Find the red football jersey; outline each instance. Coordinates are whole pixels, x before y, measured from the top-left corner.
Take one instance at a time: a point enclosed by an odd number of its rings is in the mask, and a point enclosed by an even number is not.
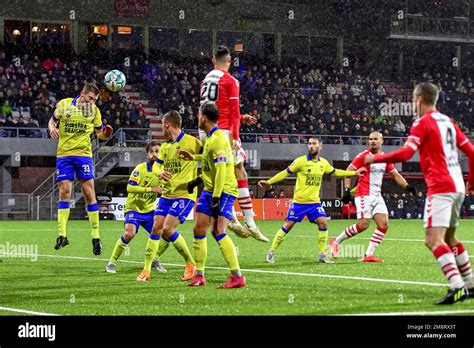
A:
[[[201,105],[208,101],[215,102],[220,112],[218,123],[219,128],[226,130],[230,130],[232,133],[232,138],[235,140],[239,140],[241,115],[240,114],[240,100],[239,102],[240,86],[239,81],[230,74],[229,73],[219,69],[214,69],[206,75],[205,79],[202,82],[200,95]]]
[[[460,192],[465,193],[465,187],[457,149],[465,144],[469,141],[466,136],[452,119],[438,111],[433,111],[426,114],[414,122],[410,130],[410,134],[406,144],[411,147],[415,151],[419,149],[420,157],[420,164],[427,187],[427,195]]]
[[[355,197],[363,196],[367,196],[380,195],[384,174],[395,170],[395,167],[393,163],[373,163],[369,165],[365,165],[364,162],[365,156],[370,152],[370,148],[357,155],[354,159],[351,164],[357,169],[364,167],[368,170],[365,175],[358,178],[358,180]]]

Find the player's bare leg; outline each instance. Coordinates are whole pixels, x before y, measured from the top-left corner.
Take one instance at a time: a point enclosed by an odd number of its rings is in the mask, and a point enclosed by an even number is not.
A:
[[[318,249],[319,253],[318,257],[318,261],[322,263],[334,263],[334,261],[331,261],[327,254],[326,253],[328,238],[328,229],[327,218],[325,217],[318,217],[314,222],[318,225],[319,229],[318,234]]]
[[[116,268],[117,262],[120,257],[122,253],[127,247],[130,242],[135,236],[137,231],[137,227],[133,224],[127,222],[124,227],[124,234],[117,241],[109,261],[106,266],[105,271],[108,273],[116,273]]]
[[[244,217],[246,227],[245,229],[248,233],[251,236],[257,240],[264,242],[268,242],[270,240],[262,234],[256,225],[254,219],[253,215],[254,215],[252,203],[248,187],[248,179],[246,171],[242,162],[239,163],[234,166],[235,171],[235,175],[238,183],[238,189],[239,195],[238,199],[240,207]]]
[[[471,264],[468,253],[463,244],[455,237],[456,227],[451,227],[447,229],[445,241],[451,249],[454,255],[458,269],[469,292],[469,297],[474,297],[474,283],[472,277],[472,271]]]
[[[370,239],[369,245],[362,260],[364,262],[383,262],[383,259],[377,258],[374,254],[375,250],[382,242],[387,231],[389,227],[388,222],[388,215],[379,213],[374,215],[374,221],[377,226],[372,235]]]
[[[360,233],[366,230],[370,226],[370,219],[361,218],[363,219],[358,219],[357,223],[347,227],[344,231],[339,234],[339,236],[331,238],[330,242],[331,252],[333,258],[337,258],[339,253],[340,245],[345,239],[351,238]]]
[[[164,221],[163,228],[163,234],[162,239],[167,238],[168,244],[171,242],[175,248],[185,261],[185,267],[183,276],[180,279],[184,281],[191,280],[194,275],[196,268],[195,262],[190,252],[184,239],[177,230],[177,228],[180,223],[179,219],[172,215],[167,215]]]
[[[290,232],[293,227],[295,224],[295,222],[286,220],[283,225],[277,232],[273,240],[271,248],[267,254],[266,259],[267,262],[273,264],[275,261],[275,255],[276,251],[280,245],[282,243],[288,232]]]
[[[441,299],[434,304],[451,304],[458,301],[462,301],[467,298],[467,293],[464,282],[459,271],[455,257],[449,245],[445,243],[447,228],[443,227],[426,228],[425,242],[426,246],[430,249],[437,260],[438,264],[448,280],[449,286],[448,293]]]
[[[223,289],[236,288],[241,288],[246,286],[246,280],[241,272],[235,246],[230,237],[225,232],[228,226],[229,220],[221,215],[217,219],[211,218],[212,233],[216,241],[218,242],[221,252],[229,267],[231,274],[226,282],[220,285],[219,288]]]
[[[70,212],[70,205],[72,186],[72,181],[68,180],[63,180],[58,183],[59,190],[58,213],[58,229],[59,235],[56,241],[55,249],[57,250],[63,248],[69,244],[67,237],[67,223],[69,218]]]
[[[86,208],[89,220],[91,227],[91,235],[92,239],[93,251],[94,255],[100,255],[102,252],[102,245],[100,240],[99,227],[99,209],[95,193],[94,182],[93,178],[88,180],[81,180],[81,188],[87,205]]]
[[[204,276],[205,269],[205,265],[207,257],[207,240],[206,235],[207,231],[210,226],[211,222],[211,217],[205,214],[201,213],[196,213],[195,223],[193,228],[194,238],[193,245],[194,253],[194,257],[196,264],[196,269],[195,274],[192,280],[188,285],[191,286],[202,286],[206,285],[205,274]]]

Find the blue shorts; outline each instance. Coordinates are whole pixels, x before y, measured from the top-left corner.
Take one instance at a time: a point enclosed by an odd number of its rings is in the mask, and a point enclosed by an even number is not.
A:
[[[65,157],[58,157],[56,163],[56,180],[57,182],[65,180],[73,181],[76,173],[77,178],[80,180],[85,180],[94,179],[94,169],[93,160],[91,157],[75,156],[69,156]]]
[[[287,213],[286,218],[287,221],[300,222],[307,216],[309,221],[313,223],[317,218],[323,217],[327,217],[324,209],[320,203],[302,204],[292,202],[290,206]]]
[[[194,206],[194,201],[190,199],[182,198],[165,198],[161,197],[158,202],[158,205],[153,215],[157,215],[164,216],[171,215],[178,218],[181,224],[185,221],[187,217],[190,213]]]
[[[220,201],[220,209],[221,215],[229,220],[232,220],[232,212],[234,204],[236,197],[229,195],[225,193],[222,193]],[[207,191],[203,191],[199,199],[196,209],[196,213],[202,213],[209,216],[212,216],[210,208],[212,201],[212,193]]]
[[[139,213],[135,211],[130,211],[125,214],[125,220],[124,224],[132,224],[136,226],[137,230],[136,232],[138,232],[140,226],[141,226],[149,233],[153,232],[152,231],[154,220],[154,215],[153,211],[148,213]]]

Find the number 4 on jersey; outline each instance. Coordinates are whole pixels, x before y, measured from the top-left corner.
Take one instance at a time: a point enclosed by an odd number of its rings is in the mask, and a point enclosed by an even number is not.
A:
[[[451,149],[454,150],[455,150],[455,146],[453,133],[452,129],[448,127],[447,130],[446,139],[446,143],[451,146]]]

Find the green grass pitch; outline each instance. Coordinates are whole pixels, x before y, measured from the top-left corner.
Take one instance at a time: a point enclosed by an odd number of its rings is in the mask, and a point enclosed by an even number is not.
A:
[[[102,256],[93,256],[88,221],[70,221],[68,227],[69,245],[60,251],[53,250],[58,231],[55,221],[0,221],[0,251],[12,252],[20,245],[31,245],[37,249],[38,257],[14,257],[10,254],[0,254],[0,294],[0,315],[27,315],[5,309],[15,309],[64,315],[314,315],[425,312],[446,311],[437,314],[453,314],[468,315],[474,313],[474,300],[447,307],[435,306],[431,303],[446,294],[445,280],[432,255],[423,244],[424,234],[421,221],[409,220],[394,220],[391,224],[385,240],[375,253],[386,261],[380,264],[366,264],[358,261],[357,254],[366,250],[374,225],[362,234],[344,243],[343,256],[334,264],[321,264],[316,262],[317,250],[317,231],[315,226],[305,221],[291,231],[277,252],[275,265],[265,263],[265,257],[270,245],[251,239],[239,239],[233,233],[229,234],[238,248],[239,260],[249,285],[242,289],[217,289],[218,285],[226,280],[228,273],[225,262],[215,241],[210,237],[206,275],[208,286],[193,289],[180,280],[183,261],[171,245],[161,260],[169,272],[163,274],[153,271],[151,282],[139,283],[134,280],[142,268],[147,233],[142,229],[119,261],[116,274],[106,274],[104,268],[116,241],[123,232],[123,221],[101,221],[101,236],[104,248]],[[474,220],[463,220],[457,234],[474,256]],[[271,239],[281,225],[281,221],[259,221],[261,231]],[[329,236],[337,235],[351,222],[344,220],[331,220],[329,224]],[[187,222],[179,228],[192,250],[192,222]]]

